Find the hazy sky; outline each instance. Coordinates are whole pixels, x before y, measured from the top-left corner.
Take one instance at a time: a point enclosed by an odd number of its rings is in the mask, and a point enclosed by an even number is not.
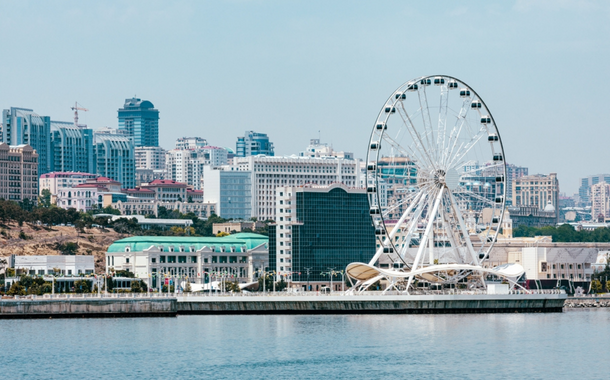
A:
[[[364,158],[370,130],[386,98],[403,82],[422,75],[447,74],[465,81],[479,93],[492,112],[502,136],[508,162],[530,167],[530,173],[559,172],[561,192],[577,192],[578,177],[610,171],[606,154],[609,141],[608,121],[603,116],[609,102],[610,2],[566,1],[470,1],[459,4],[455,1],[180,1],[0,1],[2,58],[0,62],[0,108],[26,107],[57,120],[72,120],[71,106],[76,100],[91,111],[81,114],[81,120],[94,129],[105,126],[117,127],[117,109],[133,94],[151,101],[160,111],[160,140],[163,147],[171,149],[177,136],[204,136],[213,145],[235,147],[236,137],[248,129],[270,134],[278,155],[298,153],[318,134],[338,150],[351,151]]]

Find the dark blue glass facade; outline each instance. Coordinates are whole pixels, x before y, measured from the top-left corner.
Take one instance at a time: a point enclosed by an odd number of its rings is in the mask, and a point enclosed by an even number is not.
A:
[[[309,277],[309,281],[330,281],[329,275],[322,275],[331,268],[337,271],[344,270],[349,263],[356,262],[368,262],[375,253],[375,243],[374,228],[370,217],[367,196],[365,192],[349,193],[339,187],[326,192],[301,191],[296,193],[296,217],[298,224],[292,226],[292,261],[293,281],[307,282],[306,268],[311,268]],[[333,281],[341,281],[341,276],[333,278]]]

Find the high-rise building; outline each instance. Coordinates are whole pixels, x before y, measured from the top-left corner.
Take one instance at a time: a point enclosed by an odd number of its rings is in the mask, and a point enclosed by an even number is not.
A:
[[[271,226],[269,243],[270,263],[270,270],[275,271],[283,278],[287,278],[297,287],[309,290],[319,290],[322,285],[330,286],[332,274],[334,290],[341,290],[343,278],[338,272],[343,271],[348,264],[354,262],[368,262],[374,255],[376,248],[375,233],[369,213],[369,206],[366,190],[349,188],[341,184],[335,184],[328,187],[315,186],[307,187],[277,187],[276,192],[276,224]],[[306,289],[309,282],[310,288]]]
[[[222,148],[210,146],[205,146],[194,149],[176,149],[168,151],[166,157],[166,166],[167,178],[193,186],[196,189],[203,189],[202,181],[204,176],[203,171],[203,167],[208,165],[215,166],[227,165],[227,151]]]
[[[202,159],[200,158],[197,150],[181,149],[167,150],[166,161],[166,178],[172,180],[189,185],[196,189],[201,189],[202,185],[201,180],[203,176],[203,168],[204,164]]]
[[[51,171],[52,163],[51,134],[51,121],[49,116],[41,116],[35,113],[30,109],[12,107],[4,110],[2,119],[3,123],[2,139],[0,142],[8,144],[10,146],[29,145],[35,150],[38,155],[38,173],[43,174]]]
[[[147,146],[143,146],[139,147],[135,147],[134,154],[135,152],[136,169],[140,169],[161,170],[165,169],[166,159],[166,151],[162,147],[154,146],[151,147]]]
[[[512,204],[513,195],[512,191],[513,191],[512,183],[517,179],[528,175],[528,168],[519,166],[512,164],[506,164],[507,171],[506,186],[506,193],[507,191],[506,200],[508,206]]]
[[[597,175],[593,175],[583,178],[582,177],[580,181],[579,194],[580,202],[579,206],[584,207],[591,205],[591,201],[590,197],[591,193],[591,186],[603,182],[610,183],[610,174],[599,174]]]
[[[255,131],[246,131],[243,137],[238,137],[236,144],[236,157],[244,157],[260,155],[274,156],[274,150],[273,143],[269,141],[267,134],[254,132]]]
[[[202,148],[208,145],[207,140],[203,138],[199,137],[184,137],[176,139],[175,149],[183,150],[186,149],[197,149]]]
[[[95,164],[93,150],[93,130],[85,127],[77,126],[70,122],[51,121],[51,141],[52,153],[51,170],[54,172],[81,172],[90,173],[94,171]]]
[[[121,183],[124,188],[131,188],[135,187],[135,168],[134,145],[131,137],[120,134],[106,133],[100,133],[96,132],[94,135],[95,151],[95,172],[100,175],[112,179]]]
[[[513,183],[513,193],[512,206],[517,207],[534,207],[540,210],[551,210],[557,214],[559,193],[559,185],[557,177],[557,173],[551,173],[547,175],[538,174],[525,176],[515,179]]]
[[[334,151],[332,146],[330,146],[326,143],[321,143],[319,139],[310,139],[310,143],[308,147],[302,152],[300,154],[301,157],[332,157],[348,159],[353,159],[354,157],[353,153],[349,152],[342,152]]]
[[[241,219],[249,219],[252,215],[252,175],[251,171],[241,170],[232,170],[237,168],[229,166],[225,166],[218,168],[207,165],[203,167],[205,181],[204,182],[204,202],[216,203],[216,210],[219,216],[224,218]]]
[[[325,158],[294,157],[287,157],[252,156],[243,158],[234,157],[234,164],[228,170],[248,171],[252,172],[251,180],[252,210],[252,216],[262,220],[275,220],[276,216],[275,202],[276,198],[275,188],[283,186],[298,186],[315,185],[328,186],[335,183],[342,183],[348,187],[353,188],[361,186],[360,175],[360,160],[349,160],[329,157]]]
[[[0,143],[0,176],[0,198],[7,200],[20,201],[28,199],[36,203],[38,195],[38,155],[32,147],[28,145],[9,146],[7,143]]]
[[[594,221],[598,221],[605,222],[605,220],[610,219],[610,184],[603,182],[599,182],[599,183],[592,185],[590,189],[591,209],[591,216]]]
[[[138,147],[143,146],[159,146],[159,141],[158,137],[159,133],[159,112],[150,101],[135,98],[125,100],[124,108],[118,109],[119,129],[127,132],[127,134],[133,137],[134,146]]]

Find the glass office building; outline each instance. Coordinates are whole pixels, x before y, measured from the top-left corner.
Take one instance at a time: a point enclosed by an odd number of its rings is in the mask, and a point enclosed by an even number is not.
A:
[[[373,225],[369,213],[369,205],[365,189],[353,189],[340,184],[335,184],[329,187],[281,187],[277,189],[277,214],[275,230],[276,239],[270,239],[270,251],[276,252],[275,269],[281,277],[290,277],[292,283],[299,287],[305,287],[309,281],[312,290],[319,290],[320,283],[329,284],[330,278],[329,271],[344,271],[348,264],[354,262],[368,262],[375,254],[376,244]],[[333,278],[334,284],[340,284],[343,278],[337,273]]]
[[[29,145],[35,150],[38,155],[38,174],[44,174],[51,171],[52,163],[51,133],[51,121],[49,116],[40,116],[29,109],[12,107],[9,109],[4,109],[2,119],[3,129],[0,141],[10,146]]]
[[[243,137],[238,137],[236,144],[236,157],[246,157],[259,155],[274,156],[274,147],[267,134],[254,132],[255,131],[246,131]]]
[[[154,147],[159,145],[159,129],[158,125],[159,119],[159,112],[150,101],[135,98],[125,100],[124,107],[118,110],[119,130],[124,130],[128,135],[133,137],[135,147],[145,146]]]

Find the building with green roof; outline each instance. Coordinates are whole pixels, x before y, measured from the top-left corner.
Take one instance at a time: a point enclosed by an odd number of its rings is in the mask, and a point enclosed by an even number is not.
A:
[[[135,236],[115,241],[110,245],[106,253],[106,273],[115,272],[121,270],[129,270],[149,284],[153,288],[157,288],[162,284],[158,279],[172,278],[186,280],[193,283],[206,283],[224,279],[245,283],[257,281],[259,272],[268,269],[269,256],[267,236],[251,233],[240,233],[223,237]]]

